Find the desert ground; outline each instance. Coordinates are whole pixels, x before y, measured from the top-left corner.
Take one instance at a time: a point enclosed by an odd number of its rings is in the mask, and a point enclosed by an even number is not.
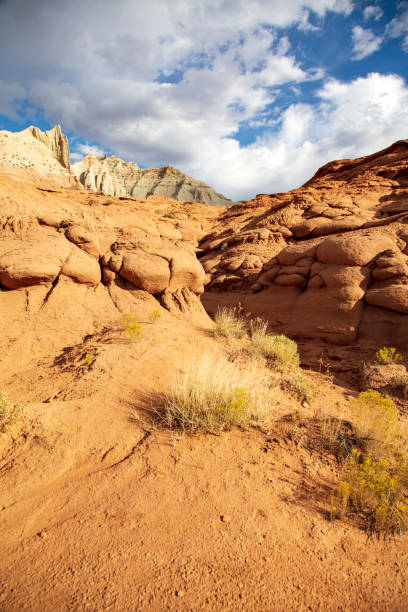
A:
[[[398,426],[398,452],[406,447],[408,340],[408,173],[408,142],[402,140],[385,151],[359,160],[328,163],[304,188],[283,194],[264,195],[232,207],[209,206],[154,196],[141,200],[114,197],[35,175],[30,169],[3,167],[0,173],[0,325],[0,388],[4,395],[0,444],[0,610],[9,611],[241,610],[408,611],[408,541],[403,520],[385,529],[373,527],[368,509],[348,507],[339,517],[333,510],[333,501],[355,446],[362,449],[358,395],[370,389],[392,398]],[[244,396],[263,400],[264,418],[237,419],[237,423],[194,431],[165,415],[168,401],[181,388],[193,364],[200,372],[213,357],[241,376]],[[298,343],[299,365],[278,364],[254,346],[251,322],[261,319],[268,324],[268,334],[284,334]],[[244,327],[238,335],[220,330],[215,321],[220,308],[232,308]],[[392,364],[380,361],[378,350],[392,346],[398,356]],[[327,426],[339,422],[342,430],[327,430]],[[224,408],[236,402],[222,399]]]

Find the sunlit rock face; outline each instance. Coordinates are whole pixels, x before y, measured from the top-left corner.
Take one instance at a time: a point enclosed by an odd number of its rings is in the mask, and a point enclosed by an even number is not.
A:
[[[373,155],[353,160],[340,160],[325,165],[301,188],[285,193],[258,196],[251,201],[227,209],[219,219],[218,224],[201,242],[202,256],[200,260],[206,272],[206,293],[216,292],[232,303],[239,301],[253,313],[267,318],[274,329],[296,337],[319,338],[335,343],[348,343],[360,338],[369,338],[377,342],[408,343],[408,140],[403,140]]]
[[[130,197],[138,199],[145,199],[151,195],[169,197],[182,201],[219,205],[231,204],[232,202],[214,190],[203,182],[194,179],[180,171],[170,166],[147,169],[141,169],[135,162],[126,162],[115,156],[108,157],[106,156],[96,157],[90,152],[84,159],[71,165],[71,170],[82,184],[87,188],[96,191],[102,191],[108,195],[119,197]]]

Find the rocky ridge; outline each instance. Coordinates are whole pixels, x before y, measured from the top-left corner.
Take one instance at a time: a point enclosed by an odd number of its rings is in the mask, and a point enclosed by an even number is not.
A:
[[[0,167],[6,167],[35,172],[47,177],[55,176],[70,177],[70,157],[68,139],[61,131],[60,125],[56,125],[50,130],[43,132],[35,126],[31,126],[20,132],[16,133],[4,130],[0,131]],[[26,178],[31,177],[26,172]]]
[[[207,292],[214,292],[213,297],[206,298],[210,304],[223,299],[232,303],[240,300],[253,313],[267,317],[274,329],[295,337],[322,338],[334,343],[347,343],[363,337],[394,343],[408,343],[408,140],[396,143],[384,150],[365,158],[332,162],[323,167],[301,188],[285,193],[259,196],[241,206],[235,206],[222,213],[214,230],[202,240],[200,260],[207,274]]]
[[[151,195],[173,198],[182,201],[190,201],[216,205],[227,205],[233,203],[201,181],[196,180],[173,167],[169,166],[157,168],[141,169],[135,162],[126,162],[117,157],[100,156],[96,157],[90,152],[84,159],[71,165],[72,172],[85,187],[94,191],[102,191],[108,195],[119,197],[130,197],[138,199],[144,199]]]
[[[117,157],[100,156],[96,158],[91,152],[80,161],[71,164],[68,139],[61,131],[61,126],[57,125],[50,130],[43,132],[33,125],[19,133],[0,131],[0,166],[15,178],[21,177],[25,180],[39,183],[44,178],[56,186],[82,186],[94,192],[100,191],[110,196],[144,199],[152,195],[167,197],[186,202],[195,202],[216,205],[229,205],[233,203],[203,182],[197,180],[170,166],[146,169],[141,169],[135,162],[126,162]]]

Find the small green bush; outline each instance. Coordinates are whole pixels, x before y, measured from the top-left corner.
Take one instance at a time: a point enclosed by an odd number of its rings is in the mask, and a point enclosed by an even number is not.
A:
[[[0,432],[5,433],[10,426],[14,425],[18,421],[21,416],[22,412],[22,406],[14,406],[7,398],[6,394],[2,391],[0,391]]]
[[[173,219],[177,219],[176,215],[174,213],[170,212],[167,212],[163,214],[163,217],[166,218]]]
[[[289,392],[292,395],[300,402],[308,402],[310,405],[315,400],[318,394],[317,388],[314,382],[299,370],[294,371],[283,380],[283,385]]]
[[[238,313],[235,308],[222,307],[217,310],[214,319],[215,324],[214,333],[215,336],[232,337],[241,337],[245,334],[246,328],[246,322]]]
[[[124,334],[128,337],[131,342],[134,342],[138,340],[142,334],[143,330],[142,326],[137,320],[135,316],[131,314],[124,314],[120,319],[120,325],[122,326]]]
[[[332,518],[341,518],[348,512],[363,515],[369,533],[386,534],[393,535],[397,533],[401,534],[408,529],[408,491],[396,469],[391,469],[389,462],[385,459],[376,460],[369,454],[363,457],[360,451],[354,449],[349,459],[345,472],[345,478],[341,480],[332,496]]]
[[[357,399],[353,401],[352,408],[354,413],[353,422],[356,428],[358,437],[363,438],[366,442],[367,451],[373,454],[377,459],[382,458],[388,458],[393,456],[400,457],[404,456],[407,450],[407,442],[402,429],[402,425],[399,419],[399,411],[393,400],[388,395],[383,395],[377,391],[371,389],[360,393]]]
[[[266,327],[259,326],[251,333],[251,342],[256,351],[268,359],[272,365],[280,369],[285,369],[289,367],[298,368],[300,361],[296,342],[283,335],[270,335],[266,333]]]
[[[94,361],[95,360],[95,356],[89,353],[87,353],[84,358],[84,361],[86,365],[87,365],[89,369],[90,367]]]
[[[156,322],[160,319],[161,315],[161,312],[158,310],[154,310],[150,312],[148,316],[149,316],[149,320],[152,324]]]
[[[403,358],[402,354],[398,353],[397,349],[393,347],[383,347],[377,351],[375,355],[376,357],[376,361],[380,364],[389,364],[401,362]]]

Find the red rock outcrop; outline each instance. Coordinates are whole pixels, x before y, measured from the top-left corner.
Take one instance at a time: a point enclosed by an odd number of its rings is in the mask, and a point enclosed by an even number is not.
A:
[[[364,158],[331,162],[322,168],[302,187],[287,193],[260,195],[243,205],[231,207],[220,217],[216,228],[201,241],[201,261],[207,274],[207,292],[218,292],[221,302],[241,302],[252,312],[268,318],[272,327],[295,337],[323,338],[330,342],[345,343],[367,336],[377,342],[408,343],[408,176],[408,141],[400,141],[382,151]]]

